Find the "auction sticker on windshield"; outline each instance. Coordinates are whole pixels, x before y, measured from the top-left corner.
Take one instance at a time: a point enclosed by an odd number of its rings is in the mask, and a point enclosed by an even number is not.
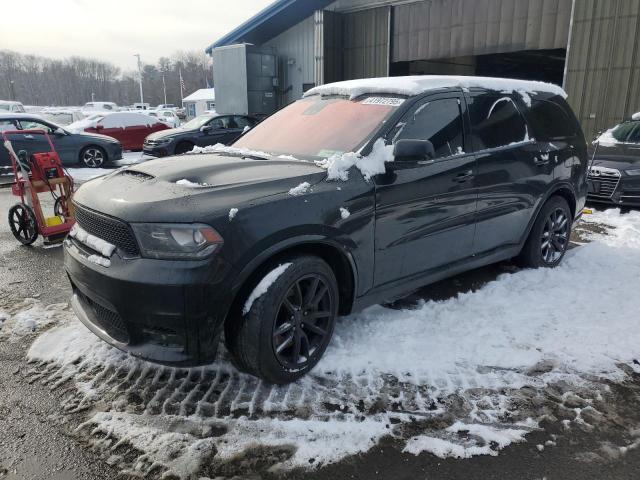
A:
[[[390,106],[397,107],[403,104],[405,100],[401,98],[387,97],[369,97],[361,103],[364,105],[385,105]]]

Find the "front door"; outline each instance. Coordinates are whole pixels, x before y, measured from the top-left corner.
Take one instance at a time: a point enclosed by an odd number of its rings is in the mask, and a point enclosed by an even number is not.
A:
[[[198,146],[207,146],[219,144],[224,144],[226,145],[230,143],[239,136],[238,129],[232,116],[222,116],[211,119],[206,125],[207,128],[201,132],[197,142]]]
[[[472,254],[476,211],[476,162],[473,154],[468,153],[465,131],[467,123],[466,107],[462,96],[457,94],[438,94],[427,97],[416,104],[391,131],[387,140],[393,142],[403,139],[417,139],[430,140],[434,145],[436,155],[433,160],[389,164],[387,173],[376,178],[375,286],[380,286],[404,279],[408,280],[465,258]]]

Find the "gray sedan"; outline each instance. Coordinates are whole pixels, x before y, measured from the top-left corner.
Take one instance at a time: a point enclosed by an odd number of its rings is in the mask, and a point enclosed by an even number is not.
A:
[[[72,133],[59,126],[36,115],[12,113],[14,114],[0,114],[0,132],[11,130],[42,130],[48,133],[63,164],[68,165],[79,165],[94,168],[101,167],[108,163],[122,158],[122,146],[118,141],[108,136],[88,133]],[[49,151],[50,147],[43,135],[25,133],[8,135],[15,151],[25,150],[30,155],[34,153]],[[10,173],[11,163],[6,149],[0,145],[0,173]]]

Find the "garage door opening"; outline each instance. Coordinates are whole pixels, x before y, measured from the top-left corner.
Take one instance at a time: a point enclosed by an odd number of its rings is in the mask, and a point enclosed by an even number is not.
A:
[[[390,76],[413,75],[470,75],[498,77],[544,81],[562,86],[566,59],[566,49],[555,49],[551,50],[534,50],[475,56],[460,57],[447,59],[410,61],[391,63]]]

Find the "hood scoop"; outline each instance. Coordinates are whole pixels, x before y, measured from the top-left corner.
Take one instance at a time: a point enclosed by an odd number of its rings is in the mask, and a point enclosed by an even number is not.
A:
[[[151,180],[155,178],[156,177],[152,175],[147,173],[135,170],[124,170],[119,174],[129,176],[133,178],[142,182],[143,181]]]

